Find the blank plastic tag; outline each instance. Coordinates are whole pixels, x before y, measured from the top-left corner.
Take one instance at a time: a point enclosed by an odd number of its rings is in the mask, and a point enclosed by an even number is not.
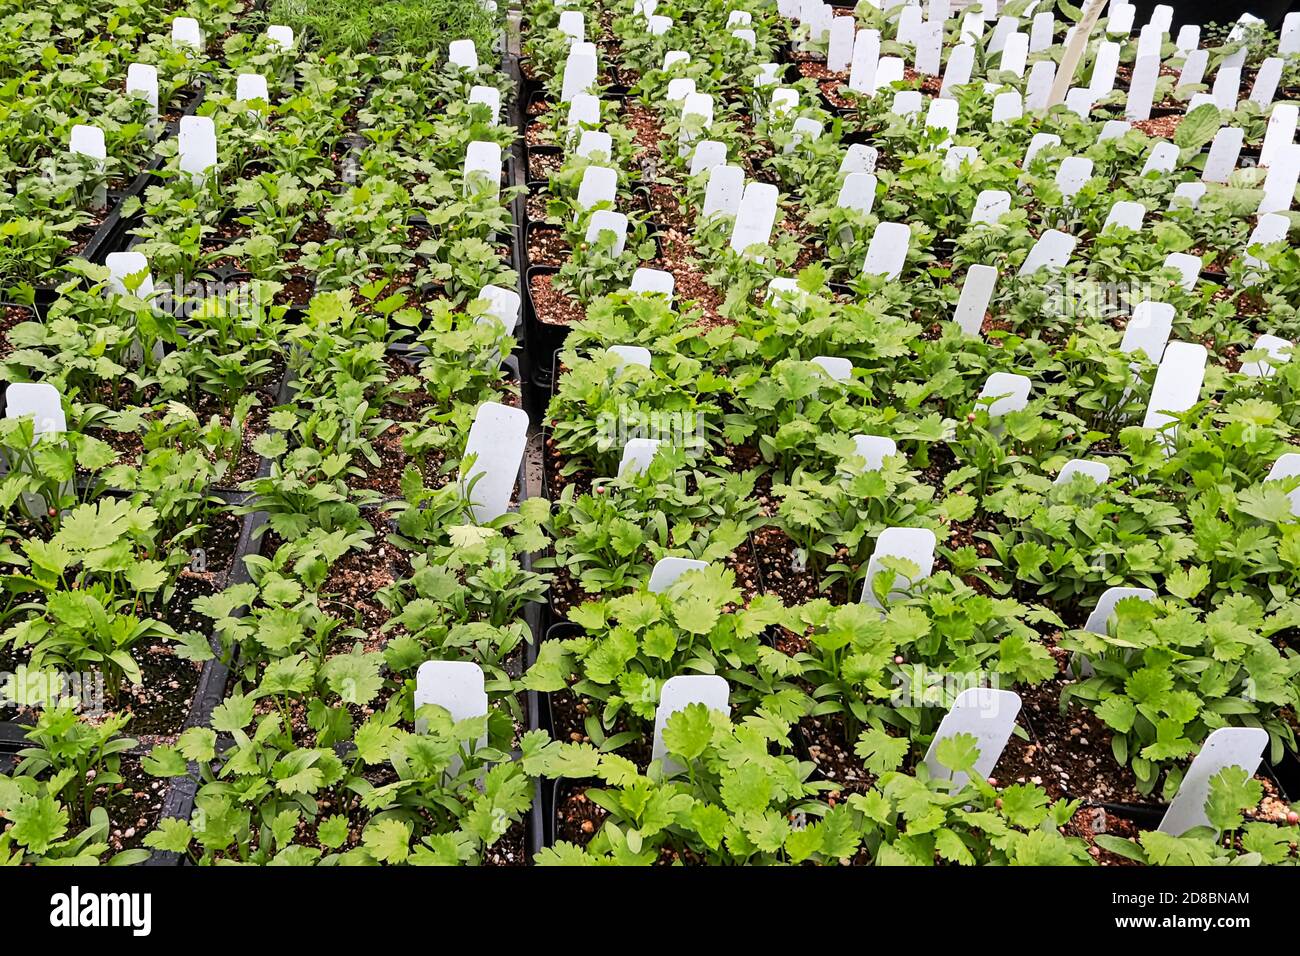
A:
[[[1114,36],[1126,36],[1132,32],[1136,10],[1136,5],[1127,3],[1112,3],[1107,20],[1107,33]]]
[[[955,47],[950,54],[944,73],[939,96],[945,98],[952,98],[956,87],[969,83],[974,63],[975,53],[974,46],[968,43],[962,43]]]
[[[477,70],[479,65],[476,47],[472,39],[460,39],[450,42],[448,49],[448,57],[449,63],[463,70]]]
[[[733,251],[743,253],[753,245],[764,245],[768,243],[776,215],[778,195],[777,187],[767,183],[750,182],[745,188],[730,240],[730,246]]]
[[[901,8],[897,21],[896,36],[898,43],[906,45],[913,45],[922,22],[923,10],[917,5],[906,5]]]
[[[1276,103],[1270,113],[1259,161],[1260,166],[1267,167],[1271,165],[1275,156],[1286,146],[1291,144],[1295,139],[1298,119],[1300,121],[1300,105],[1281,103]]]
[[[1032,248],[1023,263],[1018,274],[1023,277],[1033,274],[1041,269],[1058,270],[1064,267],[1068,262],[1077,242],[1076,238],[1058,230],[1050,229],[1043,233]]]
[[[486,716],[488,712],[488,698],[485,688],[484,673],[478,664],[466,661],[426,661],[420,665],[417,671],[413,705],[417,712],[421,706],[435,705],[446,709],[454,722]],[[416,734],[425,733],[427,722],[417,718],[415,724]],[[476,743],[479,748],[487,745],[486,731]]]
[[[840,16],[832,19],[829,36],[829,44],[827,58],[827,70],[838,73],[849,70],[852,61],[855,42],[856,22],[853,16]]]
[[[923,96],[919,90],[901,90],[896,93],[891,104],[891,113],[901,117],[911,117],[919,113],[923,104]]]
[[[1177,270],[1181,278],[1180,285],[1186,292],[1194,289],[1199,277],[1201,266],[1201,261],[1199,257],[1184,253],[1171,253],[1163,264],[1163,268]]]
[[[841,175],[860,173],[874,173],[878,160],[878,150],[874,147],[863,144],[851,144],[848,149],[839,169]]]
[[[1211,826],[1205,810],[1212,778],[1228,767],[1240,767],[1251,777],[1258,769],[1270,737],[1266,730],[1256,727],[1220,727],[1208,736],[1184,776],[1178,791],[1158,827],[1159,831],[1178,837],[1197,826]]]
[[[581,49],[576,44],[570,51],[565,63],[563,76],[561,102],[568,102],[581,93],[587,93],[596,80],[597,74],[597,60],[594,54]]]
[[[1107,120],[1098,136],[1098,142],[1103,142],[1122,137],[1132,128],[1127,120]]]
[[[889,88],[891,84],[903,81],[905,72],[905,64],[901,58],[893,57],[881,57],[878,62],[874,82],[874,93]]]
[[[936,98],[931,100],[927,110],[926,121],[927,127],[944,129],[950,136],[956,133],[959,120],[959,109],[956,100]]]
[[[1244,138],[1244,131],[1239,127],[1230,127],[1222,128],[1215,136],[1205,163],[1205,167],[1201,177],[1204,182],[1226,183],[1235,168]]]
[[[739,210],[744,188],[744,170],[738,166],[725,165],[714,167],[710,172],[701,214],[705,217],[717,215],[734,218]]]
[[[937,756],[940,742],[960,734],[968,734],[976,737],[979,755],[972,769],[980,778],[987,779],[996,765],[1013,731],[1021,705],[1019,696],[1011,691],[985,687],[972,687],[961,692],[956,698],[952,707],[944,717],[928,749],[924,762],[932,777],[938,779],[951,779],[955,787],[963,786],[969,778],[965,772],[951,772],[940,763]]]
[[[873,205],[877,184],[877,179],[874,175],[862,173],[855,173],[846,177],[837,198],[837,206],[841,208],[852,209],[864,214],[869,213]]]
[[[1185,56],[1184,61],[1177,83],[1177,87],[1201,84],[1208,64],[1209,51],[1204,49],[1194,49]]]
[[[1285,56],[1292,54],[1300,53],[1300,12],[1294,12],[1286,15],[1281,28],[1278,49],[1279,54]]]
[[[1001,70],[1013,73],[1016,77],[1023,77],[1026,66],[1028,51],[1029,37],[1022,33],[1014,33],[1007,37],[1002,53],[999,65]]]
[[[1153,590],[1140,587],[1110,587],[1102,593],[1095,608],[1091,612],[1084,627],[1087,632],[1105,636],[1108,632],[1109,622],[1114,613],[1115,607],[1120,601],[1131,598],[1138,598],[1144,601],[1153,602],[1156,596]]]
[[[497,125],[500,114],[500,91],[494,87],[482,86],[476,86],[471,89],[468,99],[469,105],[477,104],[486,106],[490,114],[490,125]]]
[[[696,84],[694,79],[687,77],[683,78],[679,77],[669,81],[667,92],[667,100],[671,103],[678,103],[684,101],[686,97],[696,92]]]
[[[1285,240],[1289,226],[1289,218],[1277,213],[1272,213],[1260,217],[1247,242],[1247,250],[1256,246],[1268,246]],[[1243,261],[1248,267],[1266,269],[1265,263],[1248,251],[1243,254]],[[1246,277],[1246,284],[1251,285],[1257,284],[1260,279],[1260,275],[1252,273]]]
[[[1269,334],[1262,334],[1257,339],[1251,351],[1264,350],[1268,353],[1268,358],[1241,364],[1241,373],[1253,377],[1269,377],[1275,372],[1275,365],[1288,361],[1293,347],[1293,343],[1283,338]]]
[[[518,292],[495,285],[487,285],[480,292],[477,298],[488,303],[488,313],[479,318],[479,322],[497,320],[507,333],[513,333],[517,326],[520,315],[521,298]]]
[[[992,123],[1009,122],[1022,118],[1023,113],[1023,106],[1020,94],[1014,91],[1008,91],[995,96],[993,105],[992,118]]]
[[[651,354],[647,348],[636,346],[615,345],[607,347],[606,352],[617,359],[622,366],[633,365],[649,368],[651,361]]]
[[[1268,481],[1280,481],[1300,475],[1300,453],[1288,453],[1280,456],[1272,467],[1266,479]],[[1291,514],[1300,518],[1300,486],[1288,493],[1291,504]]]
[[[1224,64],[1217,71],[1211,93],[1217,106],[1222,110],[1233,111],[1237,108],[1240,90],[1241,67],[1230,67]]]
[[[133,294],[142,299],[147,299],[153,294],[154,288],[152,277],[148,273],[148,261],[142,253],[131,251],[108,254],[105,260],[105,265],[110,271],[108,286],[109,290],[120,295],[127,295],[128,291],[124,279],[145,272],[144,278]]]
[[[922,23],[916,32],[914,45],[915,53],[914,59],[915,69],[919,75],[932,76],[940,74],[943,37],[943,25],[939,23]]]
[[[85,156],[95,161],[98,168],[103,170],[106,159],[106,152],[104,132],[98,127],[87,125],[74,125],[70,131],[69,146],[69,153]]]
[[[810,361],[820,367],[835,381],[843,381],[851,378],[853,367],[851,361],[842,357],[822,356],[815,356]]]
[[[1160,65],[1160,56],[1156,54],[1139,57],[1133,69],[1126,105],[1125,117],[1131,121],[1141,121],[1149,119]]]
[[[952,318],[966,335],[979,336],[998,276],[997,268],[977,263],[968,269],[961,293]]]
[[[187,47],[200,50],[204,47],[202,31],[198,23],[194,18],[186,17],[177,17],[172,24],[172,41],[174,45]]]
[[[612,249],[613,255],[617,256],[622,254],[626,246],[628,219],[625,214],[610,209],[602,209],[594,212],[588,224],[585,239],[589,244],[598,240],[601,233],[606,231],[614,233],[615,239]]]
[[[283,51],[292,50],[295,45],[294,32],[290,26],[273,24],[267,27],[266,33],[269,43]]]
[[[1259,69],[1249,97],[1250,101],[1262,107],[1267,107],[1272,101],[1283,72],[1284,60],[1279,57],[1270,57],[1263,62]]]
[[[1016,30],[1019,24],[1018,18],[1014,16],[1000,16],[996,22],[992,33],[986,47],[986,51],[990,54],[996,54],[1003,50],[1008,39]]]
[[[1141,172],[1142,177],[1154,173],[1164,173],[1171,172],[1176,166],[1180,151],[1178,146],[1171,142],[1159,142],[1153,147]]]
[[[1281,147],[1275,151],[1264,185],[1264,194],[1256,211],[1257,215],[1285,212],[1292,206],[1297,183],[1300,178],[1300,144],[1289,144]]]
[[[672,26],[673,22],[672,18],[658,14],[648,17],[647,24],[647,33],[652,36],[663,36]]]
[[[1120,350],[1129,355],[1141,350],[1154,364],[1161,361],[1172,326],[1175,313],[1173,305],[1161,302],[1143,301],[1135,306],[1130,321],[1126,327]]]
[[[467,195],[485,191],[499,196],[502,164],[502,152],[499,144],[488,141],[476,141],[468,145],[464,169],[464,188]]]
[[[665,295],[671,300],[674,293],[675,280],[671,273],[661,270],[642,267],[635,271],[629,287],[630,291],[637,293],[656,293]]]
[[[264,77],[258,74],[239,74],[237,78],[236,91],[236,100],[245,102],[259,100],[269,103],[270,99],[267,81]]]
[[[1098,49],[1088,87],[1094,98],[1098,99],[1107,95],[1113,89],[1120,58],[1121,48],[1118,43],[1110,42],[1103,42]]]
[[[656,711],[652,747],[652,761],[662,761],[664,773],[669,776],[681,772],[683,768],[669,756],[663,740],[663,735],[669,717],[692,704],[703,704],[709,709],[729,716],[729,689],[726,679],[716,675],[680,675],[668,679],[663,685]]]
[[[178,155],[179,169],[198,183],[203,183],[207,172],[217,163],[217,148],[214,123],[211,117],[203,116],[183,116],[180,121],[178,139]]]
[[[666,591],[683,575],[689,572],[703,570],[708,567],[707,562],[699,560],[679,557],[666,557],[658,560],[653,567],[647,586],[648,590],[653,593],[661,593]]]
[[[1142,427],[1160,430],[1176,419],[1170,413],[1181,413],[1195,405],[1199,398],[1208,353],[1203,345],[1183,342],[1168,343],[1157,372]]]
[[[1208,188],[1205,182],[1184,182],[1177,186],[1171,199],[1170,208],[1174,208],[1180,204],[1185,204],[1197,209],[1200,201],[1204,196]]]
[[[990,418],[999,418],[1011,412],[1024,409],[1028,402],[1032,387],[1030,379],[1025,376],[1006,372],[996,372],[990,375],[978,398],[986,405]]]
[[[477,410],[466,444],[464,458],[476,458],[469,471],[462,464],[460,480],[462,488],[468,489],[475,521],[482,523],[494,520],[507,512],[511,496],[514,490],[527,439],[528,416],[525,410],[487,401]]]
[[[727,153],[725,144],[710,139],[697,143],[692,154],[690,169],[690,175],[694,176],[704,171],[726,163]]]
[[[799,101],[799,92],[793,88],[783,87],[774,91],[771,98],[769,110],[771,117],[777,117],[782,116],[798,107]]]
[[[634,438],[626,442],[617,472],[619,477],[629,474],[634,474],[642,472],[649,466],[662,442],[660,439]]]
[[[1146,214],[1146,208],[1141,203],[1134,201],[1119,201],[1112,206],[1103,226],[1103,232],[1113,228],[1122,228],[1134,231],[1141,231],[1143,220]]]
[[[682,107],[682,114],[683,118],[690,116],[697,117],[697,122],[693,125],[698,125],[701,129],[706,130],[712,125],[714,114],[714,105],[712,96],[706,93],[696,92],[685,97]],[[695,133],[683,126],[680,133],[681,144],[680,155],[688,155],[691,148],[690,144]]]
[[[793,141],[785,146],[784,150],[787,154],[793,152],[797,146],[813,142],[820,138],[823,131],[823,124],[810,117],[798,117],[792,127],[792,131],[795,135]]]
[[[572,40],[581,41],[585,40],[585,19],[583,14],[578,11],[567,10],[560,13],[558,25],[559,30]]]
[[[614,169],[602,166],[588,166],[584,171],[580,185],[577,200],[580,210],[587,210],[602,202],[614,203],[616,195],[618,176]]]
[[[1068,109],[1082,118],[1088,119],[1096,98],[1095,94],[1089,88],[1071,88],[1067,94],[1065,104]]]
[[[593,95],[584,93],[574,97],[570,104],[566,118],[566,129],[571,137],[573,131],[579,129],[584,125],[591,126],[600,124],[600,101]]]
[[[661,69],[665,72],[670,71],[674,65],[680,63],[687,66],[692,61],[688,52],[680,50],[672,50],[665,53]]]
[[[899,223],[881,222],[877,226],[869,245],[862,272],[868,275],[882,275],[891,280],[896,280],[900,275],[904,265],[910,241],[910,228],[905,224]]]
[[[1022,167],[1027,170],[1036,155],[1044,149],[1061,145],[1061,139],[1057,134],[1037,133],[1032,138],[1026,152]]]
[[[1094,164],[1090,158],[1077,156],[1071,156],[1063,160],[1054,181],[1066,199],[1073,198],[1092,176]]]
[[[1053,482],[1054,485],[1063,485],[1068,483],[1077,475],[1086,475],[1099,484],[1104,484],[1109,480],[1110,474],[1109,467],[1103,462],[1080,459],[1070,459],[1062,468]]]
[[[152,108],[152,119],[156,120],[158,115],[158,87],[157,68],[152,65],[140,63],[133,63],[128,66],[125,88],[127,96],[135,96],[145,99]]]
[[[874,471],[882,469],[884,459],[898,453],[895,441],[886,437],[867,435],[854,435],[853,439],[855,446],[855,455],[865,460],[864,471]]]
[[[1046,11],[1035,15],[1032,20],[1029,38],[1029,52],[1033,53],[1042,51],[1047,49],[1052,45],[1055,25],[1054,17],[1052,11]]]
[[[927,529],[894,527],[883,530],[877,538],[868,566],[867,574],[863,586],[861,601],[875,607],[881,607],[872,589],[872,582],[880,567],[881,560],[890,557],[904,559],[914,563],[919,569],[917,576],[910,581],[901,573],[895,576],[897,586],[888,596],[892,599],[901,596],[914,585],[929,577],[932,571],[935,546],[937,542],[934,532]]]
[[[28,416],[33,418],[34,438],[45,434],[61,434],[67,431],[66,420],[59,392],[54,386],[46,383],[11,383],[5,389],[5,414],[7,419],[16,419]]]
[[[1010,210],[1011,197],[1008,192],[1001,190],[984,190],[978,196],[971,218],[971,224],[994,224],[1005,214]]]

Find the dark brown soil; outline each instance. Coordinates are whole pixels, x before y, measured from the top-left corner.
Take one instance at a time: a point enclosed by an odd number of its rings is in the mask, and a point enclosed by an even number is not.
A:
[[[586,312],[577,302],[555,287],[553,274],[534,274],[530,280],[530,287],[535,314],[539,322],[550,325],[572,325],[583,320]]]

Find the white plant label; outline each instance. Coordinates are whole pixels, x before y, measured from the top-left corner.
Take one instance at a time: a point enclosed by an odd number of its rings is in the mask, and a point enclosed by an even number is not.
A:
[[[667,92],[667,101],[674,103],[681,102],[696,92],[696,81],[692,78],[675,78],[669,81]]]
[[[969,83],[974,63],[975,51],[974,46],[968,43],[962,43],[953,49],[949,56],[947,65],[945,69],[939,95],[944,98],[952,98],[954,88]]]
[[[1112,42],[1103,42],[1098,50],[1088,88],[1096,100],[1106,95],[1113,89],[1119,63],[1121,51],[1120,44]]]
[[[766,183],[750,182],[745,188],[730,240],[731,250],[742,254],[753,245],[767,245],[776,216],[778,195],[777,187]]]
[[[1042,269],[1059,270],[1068,263],[1077,242],[1076,238],[1055,229],[1044,231],[1026,257],[1019,271],[1020,276],[1032,275]]]
[[[1112,3],[1107,20],[1107,33],[1114,36],[1126,36],[1132,32],[1136,11],[1136,5],[1127,3]]]
[[[1286,15],[1281,28],[1278,49],[1278,53],[1284,57],[1290,55],[1300,53],[1300,12],[1294,12]]]
[[[674,293],[675,281],[673,274],[662,270],[642,267],[635,271],[629,287],[630,291],[637,293],[651,293],[662,294],[671,299]]]
[[[1200,40],[1200,26],[1192,24],[1186,24],[1180,28],[1175,41],[1177,55],[1186,57],[1198,48]]]
[[[490,115],[490,124],[495,126],[499,123],[501,102],[500,97],[500,91],[494,87],[482,86],[476,86],[471,89],[467,102],[472,105],[476,104],[486,106]]]
[[[1008,192],[1001,190],[984,190],[978,196],[971,217],[971,224],[994,224],[1011,209],[1011,197]]]
[[[477,141],[468,144],[464,168],[464,188],[467,195],[485,191],[499,196],[502,165],[502,152],[499,144],[488,141]]]
[[[174,45],[200,50],[204,47],[203,33],[196,19],[188,17],[177,17],[172,24],[172,41]]]
[[[1147,602],[1153,602],[1157,596],[1153,590],[1140,587],[1111,587],[1102,593],[1095,608],[1091,612],[1084,627],[1087,632],[1105,636],[1108,632],[1109,622],[1114,613],[1115,607],[1120,601],[1131,598],[1137,598]]]
[[[1090,88],[1071,88],[1067,94],[1064,105],[1070,110],[1082,118],[1087,119],[1091,112],[1096,96]]]
[[[910,229],[905,223],[880,222],[877,226],[869,245],[862,272],[869,275],[882,275],[891,280],[896,280],[901,274],[909,247]]]
[[[888,88],[891,84],[903,81],[905,72],[904,62],[901,58],[893,57],[881,57],[878,62],[874,80],[874,92],[878,93],[880,90]]]
[[[625,214],[607,209],[601,209],[594,212],[588,224],[584,239],[589,243],[596,242],[602,232],[613,232],[615,239],[612,249],[614,255],[621,255],[626,247],[628,224],[628,219]]]
[[[140,63],[133,63],[128,66],[125,88],[126,95],[145,99],[152,108],[152,120],[157,121],[159,101],[157,68],[152,65]]]
[[[997,21],[986,47],[987,54],[997,54],[1003,50],[1008,39],[1017,29],[1019,25],[1018,18],[1013,16],[1001,16]]]
[[[1165,4],[1159,4],[1154,7],[1147,25],[1157,29],[1162,33],[1168,33],[1171,27],[1174,14],[1174,9],[1171,5]]]
[[[1205,71],[1208,65],[1208,50],[1202,49],[1194,49],[1187,54],[1177,83],[1178,87],[1201,84],[1203,80]]]
[[[1183,342],[1168,343],[1157,371],[1142,427],[1159,430],[1175,421],[1173,415],[1186,411],[1198,402],[1208,353],[1203,345]],[[1166,439],[1166,448],[1171,446]]]
[[[1184,253],[1171,253],[1163,264],[1163,268],[1177,270],[1180,275],[1180,285],[1186,291],[1193,291],[1198,280],[1201,267],[1201,261],[1199,257]]]
[[[896,39],[900,44],[909,45],[914,45],[922,22],[923,12],[920,6],[914,5],[903,6],[899,13],[896,29]]]
[[[832,19],[827,57],[827,69],[837,73],[849,70],[852,62],[855,44],[856,22],[852,16],[840,16]]]
[[[1148,56],[1155,56],[1159,60],[1165,31],[1157,24],[1148,23],[1141,29],[1137,45],[1136,57],[1139,61]]]
[[[687,66],[691,61],[690,55],[687,51],[677,50],[673,50],[665,53],[661,68],[665,72],[669,72],[675,64],[680,63]]]
[[[451,42],[448,47],[448,60],[450,64],[462,70],[473,71],[478,70],[479,62],[476,47],[472,39],[460,39]]]
[[[1055,178],[1055,182],[1065,198],[1072,199],[1092,177],[1094,165],[1093,160],[1086,157],[1071,156],[1063,160]]]
[[[1280,456],[1274,464],[1267,476],[1266,481],[1280,481],[1300,475],[1300,453],[1288,453]],[[1300,518],[1300,486],[1288,493],[1291,504],[1291,514]]]
[[[861,30],[856,35],[850,69],[849,88],[855,92],[864,94],[875,93],[875,77],[880,56],[881,37],[878,30]]]
[[[486,401],[477,410],[465,447],[464,459],[475,458],[469,470],[461,464],[460,484],[470,496],[474,520],[480,523],[489,522],[508,512],[510,499],[514,491],[527,439],[528,415],[522,409]]]
[[[945,155],[944,166],[944,172],[955,174],[959,172],[963,164],[974,164],[979,158],[978,150],[971,146],[950,146]]]
[[[672,18],[658,14],[648,17],[647,24],[647,33],[652,36],[662,36],[672,27],[673,23]]]
[[[1020,33],[1013,33],[1007,39],[1002,51],[1001,58],[999,66],[1001,70],[1010,72],[1019,77],[1023,77],[1027,62],[1029,38],[1027,34]]]
[[[633,438],[626,442],[617,472],[618,477],[644,472],[652,461],[658,449],[662,443],[661,439]]]
[[[89,125],[76,125],[71,128],[69,139],[69,150],[71,154],[84,156],[95,161],[95,165],[101,172],[104,168],[106,160],[106,151],[104,131],[97,127]]]
[[[710,173],[701,214],[706,217],[717,215],[734,218],[739,212],[744,186],[744,170],[738,166],[725,165],[712,168]]]
[[[446,709],[454,722],[486,716],[488,712],[488,698],[485,688],[485,677],[480,665],[467,661],[426,661],[418,667],[413,703],[415,709],[428,705],[435,705]],[[416,719],[416,734],[425,733],[426,721]],[[485,732],[477,742],[479,748],[487,745],[487,736]],[[454,766],[451,773],[458,772],[459,766]]]
[[[46,434],[61,434],[67,431],[65,415],[59,391],[54,386],[47,383],[11,383],[5,389],[5,415],[9,420],[29,416],[33,418],[34,438]]]
[[[294,32],[290,26],[272,24],[267,27],[266,35],[270,44],[284,51],[292,50],[295,45]]]
[[[799,102],[799,94],[797,90],[787,87],[782,87],[773,92],[770,102],[770,116],[775,117],[782,116],[798,108]]]
[[[152,277],[147,271],[149,267],[146,257],[141,253],[133,251],[110,253],[105,259],[105,265],[110,271],[108,286],[109,290],[119,295],[129,294],[124,280],[142,272],[146,273],[133,294],[142,299],[147,299],[153,294],[154,288]]]
[[[705,140],[697,143],[692,154],[690,169],[690,175],[694,176],[704,171],[726,163],[727,155],[726,146],[721,141]]]
[[[920,113],[924,101],[922,93],[918,90],[900,90],[895,94],[891,107],[891,113],[901,117],[913,117]]]
[[[1241,67],[1229,67],[1224,65],[1217,71],[1211,93],[1217,106],[1222,110],[1235,111],[1237,107],[1240,89]]]
[[[652,747],[652,761],[661,761],[665,774],[670,776],[684,769],[669,756],[663,740],[664,731],[669,717],[692,704],[703,704],[709,709],[729,717],[729,687],[725,678],[715,675],[679,675],[668,679],[663,685],[656,711]]]
[[[583,14],[578,11],[567,10],[560,13],[558,28],[573,41],[585,41],[585,19]]]
[[[1032,387],[1032,383],[1028,377],[1012,373],[996,372],[990,375],[979,395],[979,404],[985,404],[990,418],[999,418],[1011,412],[1023,410],[1028,402]]]
[[[614,203],[616,198],[618,175],[614,169],[602,166],[588,166],[585,170],[579,188],[577,202],[580,210],[588,210],[603,202]]]
[[[797,146],[813,142],[820,138],[823,132],[823,127],[822,123],[810,117],[800,117],[795,120],[792,129],[797,138],[785,146],[784,153],[792,153]]]
[[[478,321],[497,321],[507,333],[513,333],[519,321],[521,301],[519,293],[514,290],[490,284],[481,290],[477,298],[488,303],[488,312]]]
[[[867,173],[853,173],[846,177],[837,198],[837,207],[855,210],[864,214],[869,213],[873,205],[877,186],[877,179],[874,175]]]
[[[1134,201],[1119,201],[1112,206],[1103,227],[1103,232],[1113,228],[1122,228],[1138,232],[1142,227],[1142,223],[1146,213],[1146,209],[1141,203]]]
[[[998,270],[994,267],[982,264],[969,266],[958,302],[954,310],[953,319],[966,335],[975,336],[980,334],[985,316],[998,278]]]
[[[992,112],[992,123],[1016,121],[1023,116],[1023,106],[1020,94],[1014,91],[1009,91],[995,95]]]
[[[1269,377],[1274,373],[1276,364],[1280,364],[1289,360],[1293,345],[1292,341],[1270,334],[1262,334],[1257,339],[1251,351],[1264,350],[1269,358],[1243,363],[1240,370],[1243,374],[1253,377]]]
[[[1108,120],[1104,125],[1098,137],[1098,142],[1104,142],[1111,139],[1115,139],[1123,136],[1132,128],[1128,120]]]
[[[1053,13],[1049,11],[1036,14],[1033,18],[1029,37],[1029,52],[1034,53],[1046,50],[1052,46],[1055,24]]]
[[[1252,776],[1258,769],[1270,737],[1266,730],[1256,727],[1220,727],[1208,736],[1185,774],[1178,791],[1166,812],[1158,828],[1163,833],[1179,836],[1196,827],[1211,825],[1204,808],[1209,792],[1211,779],[1227,767],[1240,767]]]
[[[918,74],[929,76],[938,75],[941,67],[943,32],[942,23],[924,23],[917,29],[915,43],[915,69]]]
[[[1275,151],[1264,185],[1264,194],[1256,212],[1261,216],[1273,213],[1280,213],[1290,209],[1294,201],[1294,196],[1300,172],[1300,144],[1288,144]]]
[[[979,777],[987,779],[996,765],[1013,731],[1021,705],[1019,696],[1011,691],[985,687],[972,687],[961,692],[955,699],[952,707],[944,717],[930,745],[924,761],[934,779],[950,778],[955,788],[963,787],[969,776],[964,772],[953,772],[944,767],[937,758],[938,748],[943,740],[961,734],[968,734],[976,737],[979,755],[972,769]]]
[[[1131,121],[1141,121],[1149,119],[1159,72],[1160,60],[1159,53],[1138,58],[1132,73],[1126,105],[1125,117]]]
[[[878,150],[874,147],[863,144],[851,144],[848,149],[839,169],[840,175],[850,175],[856,173],[874,173],[878,160]]]
[[[1247,242],[1247,250],[1257,246],[1267,246],[1283,241],[1286,237],[1290,221],[1282,214],[1272,213],[1260,217]],[[1263,269],[1267,268],[1263,261],[1247,251],[1243,256],[1244,263],[1249,267]],[[1247,284],[1257,284],[1260,276],[1253,274],[1247,277]]]
[[[1272,102],[1286,62],[1280,57],[1269,57],[1261,64],[1249,96],[1250,101],[1265,108]]]
[[[1141,351],[1154,363],[1159,363],[1162,359],[1176,313],[1172,304],[1146,300],[1137,304],[1126,327],[1120,350],[1128,355]],[[1199,269],[1199,259],[1196,264]]]
[[[205,180],[207,171],[217,164],[217,148],[214,123],[211,117],[203,116],[185,116],[180,119],[178,139],[178,157],[179,169],[200,184]]]
[[[566,129],[569,135],[585,126],[592,126],[600,124],[600,101],[593,95],[584,93],[572,98],[566,117]]]
[[[241,74],[237,76],[236,95],[236,100],[246,102],[256,100],[270,102],[269,90],[266,78],[259,74]]]
[[[618,360],[621,366],[635,365],[646,368],[651,366],[651,353],[647,348],[638,346],[613,345],[606,348],[606,352]]]
[[[934,551],[937,541],[935,534],[928,529],[891,527],[882,531],[878,537],[871,556],[862,592],[861,601],[877,608],[881,607],[872,589],[872,582],[884,558],[898,558],[910,561],[920,569],[914,579],[908,581],[904,574],[896,574],[895,581],[898,586],[889,595],[890,599],[903,595],[905,591],[930,576],[933,567]]]
[[[1084,475],[1090,478],[1098,484],[1104,484],[1109,480],[1110,474],[1109,466],[1102,462],[1079,459],[1071,459],[1062,468],[1053,482],[1054,485],[1065,485],[1077,475]]]
[[[927,127],[944,129],[950,136],[955,135],[959,121],[959,107],[955,100],[936,98],[931,100],[927,111],[926,122]]]
[[[1227,183],[1236,166],[1244,138],[1243,128],[1230,126],[1221,129],[1215,136],[1205,163],[1205,167],[1201,177],[1204,182]]]
[[[847,359],[841,357],[825,356],[816,356],[809,360],[820,367],[832,379],[836,381],[844,381],[852,378],[852,363]]]
[[[1037,133],[1032,138],[1026,152],[1022,167],[1027,170],[1037,154],[1045,148],[1061,146],[1061,139],[1057,134]]]
[[[1140,174],[1144,177],[1154,172],[1159,173],[1171,172],[1175,167],[1178,161],[1180,151],[1177,145],[1171,142],[1159,142],[1153,147]]]
[[[877,471],[881,469],[885,458],[894,456],[897,452],[896,443],[891,439],[886,437],[867,435],[854,435],[855,456],[865,459],[864,471]]]
[[[566,60],[563,75],[561,102],[570,102],[579,94],[587,93],[596,80],[598,71],[596,54],[580,49],[575,45],[570,51]]]
[[[1260,155],[1259,165],[1266,168],[1272,164],[1274,156],[1278,154],[1283,147],[1293,143],[1296,136],[1297,123],[1300,122],[1300,105],[1279,103],[1274,105],[1270,114]]]

